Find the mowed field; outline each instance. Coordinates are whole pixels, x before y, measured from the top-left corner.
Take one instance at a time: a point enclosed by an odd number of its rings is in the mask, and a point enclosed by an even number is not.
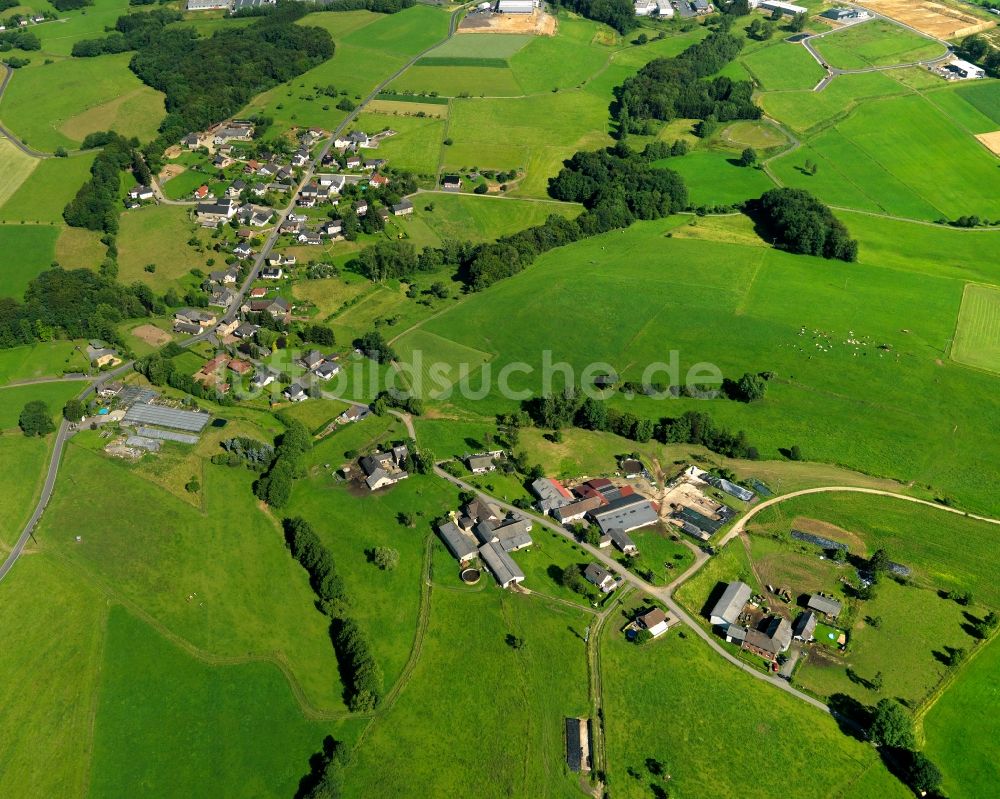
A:
[[[945,55],[947,49],[940,43],[884,19],[873,19],[821,37],[813,41],[814,46],[832,67],[842,69],[860,69],[872,66],[887,66],[912,63]]]
[[[42,271],[48,268],[54,259],[56,241],[59,234],[59,228],[47,225],[22,225],[6,224],[0,226],[0,251],[5,254],[0,269],[0,297],[13,297],[21,300],[28,283]]]
[[[387,114],[362,113],[353,124],[357,129],[372,133],[388,128],[397,131],[397,135],[383,140],[375,150],[365,150],[366,157],[387,159],[391,167],[412,172],[417,175],[436,176],[445,134],[446,120],[431,117],[399,116]],[[438,107],[427,105],[431,110]]]
[[[723,376],[735,378],[747,371],[773,370],[777,375],[764,402],[749,405],[727,401],[624,399],[619,394],[612,402],[654,419],[693,410],[706,411],[728,429],[744,429],[765,458],[778,456],[778,449],[798,443],[807,459],[836,463],[876,475],[918,480],[979,507],[996,507],[988,487],[966,478],[970,470],[987,472],[999,454],[986,431],[996,424],[994,378],[948,362],[944,350],[953,333],[965,281],[954,278],[954,266],[981,267],[978,249],[986,239],[964,239],[954,234],[948,268],[924,260],[897,237],[897,255],[884,267],[879,249],[865,253],[866,230],[880,221],[858,216],[850,227],[861,239],[861,263],[851,265],[789,255],[766,247],[739,217],[713,223],[676,220],[643,223],[550,252],[521,274],[472,297],[425,323],[421,330],[492,355],[493,374],[505,364],[521,360],[533,366],[534,374],[512,376],[511,388],[538,391],[543,351],[579,370],[590,363],[605,362],[624,379],[639,380],[648,364],[668,362],[676,349],[679,373],[656,379],[684,383],[686,370],[699,361],[717,365]],[[449,402],[482,417],[517,406],[494,391],[481,401],[454,396]],[[560,301],[558,318],[551,313],[554,297]],[[438,359],[449,364],[447,347]],[[914,260],[909,272],[904,252]]]
[[[5,138],[0,138],[0,207],[2,207],[28,177],[39,162],[22,152],[9,140]]]
[[[199,231],[189,217],[189,209],[181,206],[158,205],[129,211],[121,215],[118,239],[119,279],[126,283],[141,280],[159,293],[174,285],[195,266],[207,269],[205,260],[217,253],[199,254],[186,243]],[[145,272],[145,266],[152,263],[157,267],[153,273]],[[223,259],[219,257],[216,262],[221,263]]]
[[[0,222],[33,222],[37,224],[61,224],[63,211],[66,205],[75,195],[81,185],[88,179],[90,167],[94,156],[90,153],[66,158],[53,158],[40,161],[33,170],[0,208]]]
[[[778,41],[768,46],[755,50],[742,57],[740,61],[758,82],[764,91],[797,90],[812,89],[824,76],[825,72],[803,46],[799,44]]]
[[[651,796],[651,786],[675,795],[712,799],[739,796],[764,797],[778,795],[793,785],[796,798],[840,796],[861,799],[873,796],[903,799],[911,794],[889,774],[872,748],[844,734],[831,717],[727,664],[691,632],[671,631],[659,640],[640,646],[626,642],[619,630],[624,621],[617,612],[606,623],[601,642],[609,790],[614,796],[638,799]],[[649,759],[658,760],[669,780],[650,772]],[[720,753],[738,767],[720,768]]]
[[[944,789],[952,799],[977,799],[990,793],[1000,781],[1000,767],[995,756],[995,742],[1000,734],[1000,716],[997,712],[1000,694],[996,676],[1000,668],[1000,645],[995,639],[967,665],[956,682],[949,687],[922,719],[926,753],[940,766],[944,776]]]
[[[131,52],[94,58],[60,60],[45,64],[40,61],[17,71],[7,88],[0,104],[0,118],[9,129],[36,149],[50,152],[60,145],[68,149],[76,148],[88,133],[112,129],[126,136],[137,136],[144,141],[153,137],[164,114],[163,95],[144,85],[128,68]]]
[[[961,363],[1000,373],[1000,287],[975,284],[968,284],[965,289],[951,355],[953,359]]]

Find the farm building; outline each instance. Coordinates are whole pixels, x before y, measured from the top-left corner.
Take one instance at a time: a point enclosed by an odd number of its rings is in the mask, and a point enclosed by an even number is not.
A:
[[[630,555],[637,555],[639,550],[626,531],[619,528],[612,528],[606,534],[610,540],[623,554]]]
[[[799,640],[806,641],[812,640],[814,631],[818,623],[819,618],[817,614],[811,610],[802,614],[797,618],[793,628],[794,637]]]
[[[507,588],[512,585],[523,582],[524,574],[506,551],[498,543],[489,543],[479,547],[479,552],[482,559],[502,588]]]
[[[955,75],[963,79],[980,79],[985,77],[985,70],[967,61],[956,58],[946,65],[945,69]]]
[[[531,489],[538,499],[537,506],[544,513],[548,513],[555,508],[570,504],[573,500],[572,494],[559,482],[550,478],[539,478],[532,483]]]
[[[616,529],[626,533],[656,523],[658,519],[658,515],[652,504],[642,496],[634,494],[618,497],[605,506],[590,512],[590,516],[603,532],[613,535],[612,530]]]
[[[524,14],[529,14],[533,12],[535,7],[534,0],[498,0],[496,7],[497,13]]]
[[[183,410],[162,406],[146,404],[136,404],[129,408],[123,420],[127,422],[156,425],[162,427],[197,433],[203,429],[209,420],[209,415],[204,413]]]
[[[658,8],[655,0],[635,0],[634,7],[635,15],[641,17],[657,15],[658,11]]]
[[[841,613],[842,607],[840,601],[821,594],[814,594],[809,597],[807,605],[809,609],[817,611],[824,614],[828,618],[835,619]]]
[[[729,584],[709,614],[709,618],[712,625],[726,627],[736,622],[752,594],[752,589],[745,583],[737,581]]]
[[[552,516],[558,520],[561,524],[568,524],[583,519],[587,513],[598,508],[604,504],[603,498],[594,496],[582,499],[567,505],[557,508],[552,511]]]
[[[784,14],[795,15],[805,13],[809,10],[804,7],[786,2],[782,0],[759,0],[755,3],[751,1],[750,6],[771,11],[779,11]]]
[[[364,456],[359,460],[360,465],[366,476],[365,482],[371,491],[394,484],[408,478],[408,473],[402,468],[409,453],[405,446],[394,447],[388,452],[377,451],[371,455]]]
[[[475,558],[479,552],[474,543],[450,521],[437,527],[439,535],[451,554],[459,563],[463,565]]]
[[[575,718],[566,718],[565,722],[566,736],[566,759],[569,770],[573,772],[589,772],[591,768],[590,746],[591,734],[591,724],[589,719]]]
[[[766,660],[773,660],[779,653],[787,650],[791,644],[792,636],[792,630],[791,625],[787,619],[780,617],[772,617],[764,630],[752,629],[747,631],[743,644],[743,648],[753,652]]]
[[[871,14],[867,10],[847,7],[828,9],[820,15],[823,17],[839,22],[853,22],[871,18]]]
[[[232,0],[187,0],[186,6],[186,10],[190,11],[213,10],[229,9]]]

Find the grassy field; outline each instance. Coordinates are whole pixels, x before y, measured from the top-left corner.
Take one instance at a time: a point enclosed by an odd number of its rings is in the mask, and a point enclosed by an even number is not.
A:
[[[0,350],[0,386],[13,381],[52,376],[58,376],[66,372],[86,371],[89,366],[84,355],[77,349],[83,342],[65,341],[54,341]]]
[[[59,228],[55,248],[55,259],[65,268],[78,268],[83,267],[96,268],[104,258],[106,254],[106,246],[100,242],[101,233],[81,228],[73,228],[66,226]]]
[[[861,69],[871,66],[887,66],[911,63],[944,55],[945,47],[939,43],[884,19],[875,19],[861,24],[857,24],[815,40],[814,45],[823,57],[832,67],[842,69]]]
[[[301,280],[294,283],[292,291],[295,298],[313,305],[316,309],[315,316],[317,320],[324,320],[344,304],[366,291],[374,288],[370,283],[359,276],[348,273],[341,277],[328,278],[317,280]]]
[[[983,149],[974,138],[918,95],[870,101],[857,108],[846,118],[808,139],[804,147],[771,163],[777,176],[788,185],[809,189],[829,203],[930,220],[976,214],[991,218],[1000,213],[1000,203],[995,188],[995,157]],[[799,169],[807,158],[818,164],[818,174],[810,176]],[[941,148],[947,148],[948,159],[940,158]],[[907,147],[898,147],[899,141],[907,141]]]
[[[0,497],[0,544],[9,546],[17,539],[33,511],[48,466],[49,452],[52,443],[51,439],[28,438],[18,433],[0,436],[0,457],[11,475],[17,475]]]
[[[66,20],[55,24],[44,24],[32,29],[41,41],[43,53],[65,56],[69,56],[74,43],[82,39],[104,37],[107,27],[113,27],[117,18],[122,15],[128,13],[129,7],[127,0],[95,0],[94,4],[79,11],[73,11],[65,13],[59,12],[59,17]]]
[[[117,605],[110,612],[100,676],[100,697],[94,729],[91,795],[122,796],[141,791],[165,797],[183,797],[204,791],[223,796],[237,783],[245,796],[290,796],[308,767],[308,760],[330,730],[330,722],[308,721],[300,711],[281,672],[271,663],[212,666],[198,661]]]
[[[489,197],[469,194],[435,193],[431,195],[422,195],[414,199],[415,209],[412,221],[424,224],[439,241],[450,240],[489,241],[544,222],[549,215],[573,217],[579,214],[582,208],[576,204]],[[429,205],[433,205],[433,210],[427,210]]]
[[[29,225],[0,225],[0,250],[8,254],[0,270],[0,296],[22,298],[28,283],[42,271],[48,268],[54,259],[56,240],[60,229],[53,226]]]
[[[955,338],[951,354],[953,359],[964,364],[1000,373],[1000,288],[971,283],[966,286],[959,315]]]
[[[0,138],[0,191],[0,209],[27,178],[38,164],[38,160],[25,154],[6,138]]]
[[[505,594],[490,586],[454,590],[455,576],[448,574],[448,587],[433,588],[430,601],[431,614],[418,663],[397,702],[371,727],[346,778],[345,794],[372,797],[398,797],[417,785],[430,796],[530,797],[572,797],[580,794],[573,778],[565,771],[563,733],[565,716],[587,715],[587,676],[582,637],[590,617],[562,606],[554,607],[535,598]],[[515,651],[504,642],[507,633],[524,639],[524,647]],[[442,689],[442,676],[447,675],[447,689]]]
[[[810,90],[824,77],[825,72],[801,44],[793,44],[782,41],[778,41],[770,46],[758,49],[744,56],[740,60],[764,91]]]
[[[34,222],[40,224],[62,224],[62,211],[89,176],[89,170],[94,157],[91,153],[64,159],[60,158],[46,159],[39,162],[37,166],[0,208],[0,222]]]
[[[91,434],[75,438],[65,454],[58,489],[39,526],[38,538],[54,548],[88,578],[113,587],[116,596],[148,615],[185,646],[205,656],[240,659],[248,656],[280,664],[310,706],[337,711],[343,709],[337,666],[328,635],[326,619],[316,610],[304,570],[289,556],[277,524],[259,511],[249,488],[253,477],[247,470],[207,465],[202,458],[217,451],[214,441],[243,432],[263,438],[265,434],[250,427],[232,424],[206,435],[196,451],[187,446],[165,447],[159,456],[133,467],[94,451],[105,442]],[[143,522],[126,530],[107,523],[110,518],[127,518],[142,507]],[[191,499],[181,486],[194,475],[204,488]],[[89,500],[95,486],[113,486],[97,505]]]
[[[93,58],[60,60],[46,65],[40,61],[17,71],[0,102],[0,118],[9,129],[36,149],[51,151],[59,146],[75,148],[88,133],[112,129],[126,136],[137,136],[143,140],[152,138],[164,114],[163,95],[144,85],[128,68],[130,52]]]
[[[6,611],[3,625],[4,646],[0,650],[0,695],[4,709],[0,750],[5,767],[0,770],[0,793],[6,796],[37,797],[49,796],[80,797],[87,795],[88,763],[103,652],[106,601],[101,592],[51,556],[35,554],[21,559],[0,585],[0,598]],[[25,691],[26,684],[45,684],[44,691]]]
[[[926,752],[944,772],[944,790],[955,799],[974,799],[988,794],[1000,780],[1000,769],[994,754],[993,743],[1000,734],[1000,718],[995,711],[997,699],[996,675],[1000,666],[1000,646],[995,640],[964,669],[959,678],[930,709],[923,720],[923,729],[926,739]]]
[[[367,151],[373,157],[388,159],[391,167],[412,172],[418,175],[436,175],[446,126],[445,120],[427,117],[423,118],[382,114],[363,113],[354,123],[358,129],[374,133],[388,127],[397,131],[397,135],[384,140],[375,151]]]
[[[174,285],[196,265],[207,272],[206,258],[217,253],[200,254],[187,244],[192,235],[198,235],[199,228],[189,219],[187,207],[160,205],[149,206],[121,214],[118,241],[119,280],[127,283],[139,280],[148,284],[155,291],[161,292]],[[153,263],[157,269],[152,273],[145,272],[145,265]],[[222,257],[217,257],[217,264],[222,263]]]
[[[487,96],[492,97],[518,97],[524,93],[509,67],[477,64],[441,65],[422,60],[390,84],[389,90],[404,92],[429,92],[445,97]]]
[[[695,206],[710,206],[740,203],[748,199],[758,197],[769,189],[774,187],[774,183],[765,172],[756,168],[739,166],[738,157],[731,152],[712,150],[701,150],[690,153],[685,157],[667,159],[658,163],[682,175],[688,188],[689,202]]]
[[[960,86],[956,91],[962,98],[999,126],[1000,126],[1000,84],[991,81],[978,84]]]
[[[578,371],[595,362],[606,362],[625,379],[640,379],[646,365],[665,362],[670,350],[677,350],[678,374],[657,378],[681,383],[688,368],[698,362],[714,363],[725,377],[768,368],[778,373],[764,402],[749,405],[727,401],[672,400],[668,405],[645,397],[627,401],[617,394],[612,402],[651,419],[702,409],[730,430],[746,429],[764,458],[780,458],[779,449],[799,442],[807,459],[830,462],[872,474],[913,480],[981,508],[996,507],[987,487],[965,478],[969,471],[987,471],[996,456],[986,432],[995,422],[992,378],[948,362],[944,350],[953,333],[965,281],[954,279],[954,270],[985,268],[975,250],[978,239],[960,245],[935,272],[930,260],[917,259],[917,271],[906,271],[904,255],[888,266],[865,251],[865,225],[857,226],[862,256],[858,265],[832,264],[770,250],[745,229],[746,219],[714,220],[701,239],[686,235],[703,227],[671,220],[645,223],[549,252],[527,270],[427,321],[420,330],[445,340],[436,353],[431,342],[421,342],[424,360],[450,363],[453,343],[489,354],[492,373],[517,360],[533,366],[532,375],[512,374],[511,389],[539,390],[542,352],[552,350],[552,362],[566,361]],[[482,417],[517,406],[493,392],[481,401],[454,396],[451,404]],[[629,283],[644,286],[642,295],[620,289]],[[552,314],[553,297],[561,298],[558,322]],[[396,349],[407,349],[406,335]]]
[[[601,641],[609,790],[615,797],[648,797],[652,786],[676,795],[709,799],[736,796],[772,796],[784,792],[792,779],[796,798],[852,795],[852,786],[862,778],[873,792],[864,796],[905,797],[911,794],[884,769],[874,749],[843,734],[829,716],[732,668],[689,632],[671,632],[663,639],[641,646],[627,643],[618,629],[623,622],[616,613],[606,624]],[[648,771],[648,757],[660,762],[670,782]],[[737,768],[719,768],[720,752]],[[664,719],[676,720],[665,728]]]
[[[55,422],[61,417],[63,407],[66,401],[80,392],[86,386],[83,381],[59,382],[7,387],[0,389],[0,431],[16,429],[21,410],[26,403],[33,400],[40,400],[47,403]]]
[[[526,34],[475,34],[473,35],[456,35],[429,53],[429,57],[463,57],[507,59],[523,49],[527,45],[535,41],[536,37]]]
[[[763,511],[750,522],[749,528],[785,532],[795,526],[798,519],[821,520],[853,533],[852,553],[862,555],[884,546],[892,559],[912,569],[914,582],[927,587],[973,591],[977,601],[991,607],[1000,607],[1000,591],[986,575],[1000,562],[1000,554],[995,553],[996,526],[902,500],[862,494],[844,494],[834,493],[793,498]],[[858,552],[857,541],[863,542],[864,551]]]
[[[474,99],[454,101],[447,133],[456,143],[445,149],[443,167],[450,170],[461,170],[476,166],[483,169],[524,169],[528,175],[511,193],[518,196],[547,197],[547,179],[558,172],[564,160],[580,149],[593,149],[611,143],[607,132],[607,100],[583,92],[550,94],[516,99]],[[496,131],[505,130],[504,140],[498,143]]]

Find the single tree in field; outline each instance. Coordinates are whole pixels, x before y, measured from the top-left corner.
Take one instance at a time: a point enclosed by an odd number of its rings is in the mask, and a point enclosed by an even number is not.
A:
[[[869,570],[873,576],[877,578],[883,575],[889,568],[891,563],[887,551],[883,548],[879,548],[873,553],[868,562]]]
[[[912,749],[915,742],[914,727],[912,718],[902,705],[894,699],[883,698],[876,706],[869,732],[869,737],[876,745],[906,749]]]
[[[737,390],[741,399],[745,402],[753,402],[764,398],[767,390],[767,385],[764,379],[758,374],[746,373],[737,381]]]
[[[77,399],[71,399],[66,402],[63,411],[63,417],[69,421],[78,422],[85,416],[85,410],[82,402]]]
[[[751,147],[747,147],[742,153],[739,162],[742,167],[749,167],[755,165],[758,160],[757,152]]]
[[[399,552],[393,548],[380,546],[373,549],[372,556],[372,562],[382,570],[391,571],[398,565],[399,559]]]
[[[19,417],[18,425],[25,436],[43,436],[54,431],[55,426],[51,418],[51,414],[45,402],[38,400],[34,400],[25,404]]]

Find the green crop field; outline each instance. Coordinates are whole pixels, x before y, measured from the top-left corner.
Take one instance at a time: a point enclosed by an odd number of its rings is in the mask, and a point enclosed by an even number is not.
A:
[[[944,89],[923,92],[923,96],[938,108],[950,119],[974,134],[988,133],[997,129],[998,123],[973,103],[969,101],[970,95],[961,91],[962,86],[950,86]]]
[[[57,423],[61,419],[63,407],[66,401],[79,393],[87,385],[82,381],[67,381],[13,386],[0,388],[0,431],[11,430],[20,436],[20,431],[16,430],[19,416],[24,405],[29,401],[38,400],[45,402],[52,413],[53,421]]]
[[[446,123],[440,119],[365,113],[359,116],[354,124],[361,130],[376,132],[388,127],[397,131],[397,135],[383,140],[377,149],[370,152],[372,156],[387,159],[393,168],[409,171],[419,175],[436,175]]]
[[[115,592],[202,656],[238,659],[250,656],[279,665],[296,684],[296,690],[311,707],[337,711],[343,708],[336,661],[331,647],[325,618],[316,609],[304,570],[289,556],[277,524],[259,511],[249,488],[254,476],[246,470],[210,465],[184,444],[163,449],[159,456],[134,468],[90,450],[105,444],[95,434],[75,437],[64,456],[59,485],[36,534],[83,573],[115,587]],[[241,433],[231,424],[224,430],[206,435],[199,446],[205,456],[216,452],[211,441]],[[126,518],[142,507],[143,524],[125,531],[107,520]],[[188,500],[182,484],[196,475],[203,486],[199,496]],[[97,505],[88,499],[96,485],[114,486]],[[252,428],[246,432],[261,438],[263,433]]]
[[[190,219],[188,208],[180,206],[158,205],[122,213],[118,238],[118,259],[120,280],[127,283],[137,280],[147,283],[156,291],[163,291],[174,285],[195,266],[208,270],[205,261],[208,256],[198,253],[186,243],[200,230]],[[152,273],[144,271],[147,264],[155,264],[156,270]]]
[[[429,796],[459,796],[496,797],[521,796],[569,798],[580,795],[574,779],[564,771],[564,717],[588,714],[586,661],[581,637],[592,616],[531,597],[504,594],[491,585],[460,589],[452,572],[444,580],[436,572],[430,598],[430,618],[417,664],[397,702],[371,727],[346,778],[345,794],[387,798],[403,795],[419,784]],[[507,633],[524,639],[523,648],[516,650],[504,643]],[[447,678],[448,689],[441,688],[444,674]]]
[[[955,799],[977,799],[990,793],[1000,780],[1000,769],[997,762],[994,743],[1000,733],[1000,717],[996,712],[997,691],[996,676],[1000,667],[1000,646],[995,639],[962,671],[959,678],[934,704],[923,719],[927,753],[940,767],[944,775],[944,790]]]
[[[922,219],[953,218],[970,214],[992,217],[1000,213],[1000,198],[996,192],[995,157],[979,145],[978,141],[917,95],[871,101],[860,106],[846,118],[808,139],[804,147],[771,163],[774,173],[788,185],[809,189],[829,203]],[[817,175],[806,175],[800,168],[806,159],[811,159],[819,166]],[[942,147],[949,155],[941,159]]]
[[[444,168],[454,170],[476,166],[485,169],[526,169],[526,178],[511,192],[518,196],[547,197],[547,180],[559,172],[563,161],[578,150],[595,148],[609,144],[611,140],[606,131],[608,112],[606,99],[580,92],[552,94],[513,99],[471,99],[454,101],[447,133],[456,143],[444,151]],[[497,130],[504,130],[504,135],[498,141]]]
[[[59,228],[46,225],[9,225],[0,225],[0,251],[7,254],[0,269],[0,296],[13,297],[21,299],[29,282],[41,272],[49,267],[54,259],[56,239],[59,234]]]
[[[794,783],[795,797],[862,796],[905,797],[911,794],[889,774],[872,748],[842,733],[831,717],[731,667],[690,632],[670,631],[664,638],[639,646],[627,642],[617,628],[624,622],[616,612],[604,627],[601,643],[607,756],[609,769],[608,791],[617,797],[648,797],[651,785],[672,794],[710,799],[746,795],[761,796],[778,795]],[[669,782],[649,772],[649,758],[660,762]],[[863,776],[873,793],[855,794],[851,787]],[[737,768],[720,768],[719,753],[725,753],[726,762],[739,764]]]
[[[1000,83],[986,82],[960,86],[956,91],[961,97],[1000,127]]]
[[[945,55],[946,49],[942,44],[884,19],[876,19],[860,24],[856,24],[814,40],[814,46],[832,67],[843,69],[861,69],[871,66],[887,66],[912,63]]]
[[[152,138],[164,113],[163,95],[147,87],[128,69],[130,52],[93,58],[60,60],[46,65],[40,62],[17,71],[0,102],[0,118],[11,131],[36,149],[50,152],[59,146],[75,148],[88,133],[111,129],[127,136],[137,136],[144,140]]]
[[[533,365],[533,375],[512,375],[511,388],[538,391],[542,352],[551,349],[553,361],[566,361],[579,370],[589,363],[606,362],[626,379],[639,379],[646,365],[667,360],[671,350],[678,350],[679,382],[691,364],[708,361],[732,378],[748,370],[773,370],[779,375],[764,402],[749,405],[727,401],[673,400],[667,405],[645,397],[614,402],[651,419],[695,409],[706,411],[728,429],[745,429],[765,457],[778,457],[778,448],[799,443],[808,459],[832,462],[873,474],[916,480],[982,508],[995,505],[985,487],[965,478],[970,470],[986,470],[997,455],[986,432],[997,420],[991,402],[992,378],[945,361],[943,349],[952,336],[965,282],[948,275],[951,266],[981,264],[973,246],[955,251],[948,267],[932,273],[906,271],[902,257],[888,268],[866,253],[862,228],[861,263],[853,265],[820,261],[770,250],[734,223],[723,226],[734,235],[729,242],[687,237],[687,231],[701,230],[672,220],[640,224],[547,253],[525,272],[473,297],[425,323],[422,330],[493,355],[492,370],[517,360]],[[453,397],[451,403],[481,416],[516,407],[494,393],[479,401]],[[622,292],[621,286],[639,282],[644,293]],[[560,297],[560,314],[552,315],[552,297]],[[448,363],[449,347],[444,347],[439,360]],[[425,360],[437,357],[433,349],[423,351]]]
[[[965,288],[952,351],[952,358],[961,363],[1000,373],[1000,288],[969,283]]]
[[[90,153],[64,159],[56,158],[42,160],[0,209],[0,222],[28,222],[61,224],[63,210],[89,176],[89,171],[94,156]]]
[[[462,57],[507,59],[524,48],[528,44],[535,41],[536,37],[525,34],[470,34],[455,36],[429,53],[428,57]]]
[[[794,526],[796,519],[812,519],[832,524],[856,536],[850,540],[852,552],[863,556],[881,547],[887,550],[891,559],[911,568],[914,581],[923,586],[948,590],[972,590],[977,601],[994,608],[1000,607],[1000,591],[987,576],[1000,561],[993,545],[997,529],[996,525],[969,519],[961,515],[897,499],[854,493],[833,493],[792,498],[763,511],[750,522],[750,528],[785,533]],[[858,552],[858,541],[862,542],[864,551]]]
[[[759,196],[775,185],[764,171],[753,167],[743,167],[738,164],[738,156],[730,152],[702,150],[693,152],[684,157],[666,159],[658,164],[675,171],[683,177],[688,187],[689,201],[693,206],[735,204]]]
[[[770,46],[756,50],[742,57],[741,61],[765,91],[811,89],[824,77],[825,72],[802,45],[779,41]]]
[[[734,148],[752,147],[761,151],[765,151],[788,144],[788,140],[784,133],[779,128],[764,121],[753,121],[745,120],[732,123],[725,128],[718,134],[716,141]]]
[[[38,164],[38,160],[25,154],[6,138],[0,138],[0,209],[28,177]]]
[[[108,616],[93,742],[91,794],[125,796],[140,790],[163,796],[187,796],[204,791],[221,796],[238,783],[241,792],[260,796],[286,796],[294,791],[312,753],[320,748],[323,737],[329,733],[329,723],[305,719],[279,669],[271,662],[215,666],[202,663],[123,609],[115,606]]]
[[[90,367],[80,348],[84,342],[72,341],[53,341],[43,343],[0,350],[0,385],[15,381],[54,376],[58,376],[66,372],[84,372]]]

